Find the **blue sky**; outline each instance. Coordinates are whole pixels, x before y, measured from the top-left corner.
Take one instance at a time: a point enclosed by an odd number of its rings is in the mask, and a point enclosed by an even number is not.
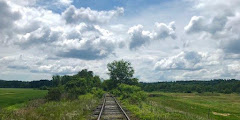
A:
[[[88,69],[105,79],[109,77],[107,74],[107,63],[117,60],[123,59],[131,62],[135,70],[135,76],[141,81],[147,82],[166,81],[189,80],[207,80],[220,78],[227,79],[231,78],[240,79],[240,49],[236,46],[240,45],[240,38],[239,33],[240,29],[240,13],[239,0],[231,0],[227,2],[224,0],[126,0],[29,0],[22,1],[16,0],[0,0],[0,79],[13,80],[26,80],[51,79],[52,75],[74,74],[83,69]]]

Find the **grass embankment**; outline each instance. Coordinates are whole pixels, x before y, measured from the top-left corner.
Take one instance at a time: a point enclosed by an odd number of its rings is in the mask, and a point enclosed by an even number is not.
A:
[[[39,97],[35,98],[38,98],[44,93],[40,93],[43,91],[39,91],[35,93],[35,90],[31,89],[32,90],[26,89],[18,89],[18,92],[15,91],[15,93],[20,95],[14,95],[16,96],[15,105],[11,105],[15,102],[8,103],[7,101],[14,101],[14,97],[5,94],[5,98],[4,96],[5,102],[1,99],[3,105],[8,107],[6,107],[2,109],[0,109],[0,120],[7,120],[11,119],[16,120],[20,119],[29,120],[61,120],[59,119],[72,120],[79,119],[83,120],[88,118],[92,111],[91,110],[97,106],[99,102],[99,98],[98,98],[91,94],[82,95],[77,98],[79,99],[73,100],[49,101],[49,102],[44,99],[37,99],[29,101],[23,97],[21,96],[24,96],[30,98],[29,96],[35,96],[32,94],[34,94]],[[19,104],[20,102],[21,106],[14,109],[8,109],[12,107],[6,105],[10,105],[15,106]],[[5,92],[1,91],[2,95]],[[33,99],[34,97],[30,97]]]
[[[29,89],[13,88],[0,88],[0,109],[6,108],[7,106],[7,109],[16,109],[22,106],[28,102],[29,101],[35,99],[43,98],[47,93],[47,90],[39,90]]]
[[[240,95],[238,94],[230,94],[208,93],[200,93],[202,94],[194,93],[166,93],[158,92],[156,93],[149,93],[149,96],[146,102],[142,102],[142,104],[137,105],[129,104],[129,103],[125,101],[124,104],[127,109],[128,109],[139,118],[141,119],[156,120],[160,119],[175,120],[205,120],[210,119],[215,120],[239,120],[240,118]]]

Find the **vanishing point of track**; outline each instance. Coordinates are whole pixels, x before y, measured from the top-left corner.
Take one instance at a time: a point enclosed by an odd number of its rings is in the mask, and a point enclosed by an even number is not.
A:
[[[104,97],[103,103],[100,109],[100,112],[99,112],[97,120],[130,120],[130,119],[126,113],[118,102],[115,97],[114,97],[110,94],[105,94]]]

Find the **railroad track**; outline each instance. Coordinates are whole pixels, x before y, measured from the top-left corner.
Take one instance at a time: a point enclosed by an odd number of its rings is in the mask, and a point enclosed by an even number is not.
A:
[[[106,94],[104,95],[103,104],[101,106],[97,107],[97,108],[94,113],[95,117],[95,120],[97,119],[98,120],[130,120],[130,119],[126,113],[116,99],[110,94]],[[94,119],[93,117],[92,119]]]

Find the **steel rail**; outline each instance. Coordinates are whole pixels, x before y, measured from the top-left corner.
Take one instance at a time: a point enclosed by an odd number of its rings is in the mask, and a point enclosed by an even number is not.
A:
[[[101,108],[101,110],[98,116],[97,120],[100,120],[102,114],[105,106],[106,100],[106,94],[104,94],[104,99],[103,104]]]
[[[127,120],[131,120],[130,119],[126,113],[123,109],[118,102],[115,97],[113,97],[110,93],[110,95],[114,100],[117,104],[119,109],[121,110]],[[103,106],[102,104],[101,110],[98,116],[97,120],[100,120],[105,107],[106,101],[106,93],[104,96]]]
[[[127,120],[131,120],[130,119],[126,113],[120,105],[116,99],[116,98],[111,95],[111,97],[113,97],[118,106],[124,114],[124,116],[125,116]]]

